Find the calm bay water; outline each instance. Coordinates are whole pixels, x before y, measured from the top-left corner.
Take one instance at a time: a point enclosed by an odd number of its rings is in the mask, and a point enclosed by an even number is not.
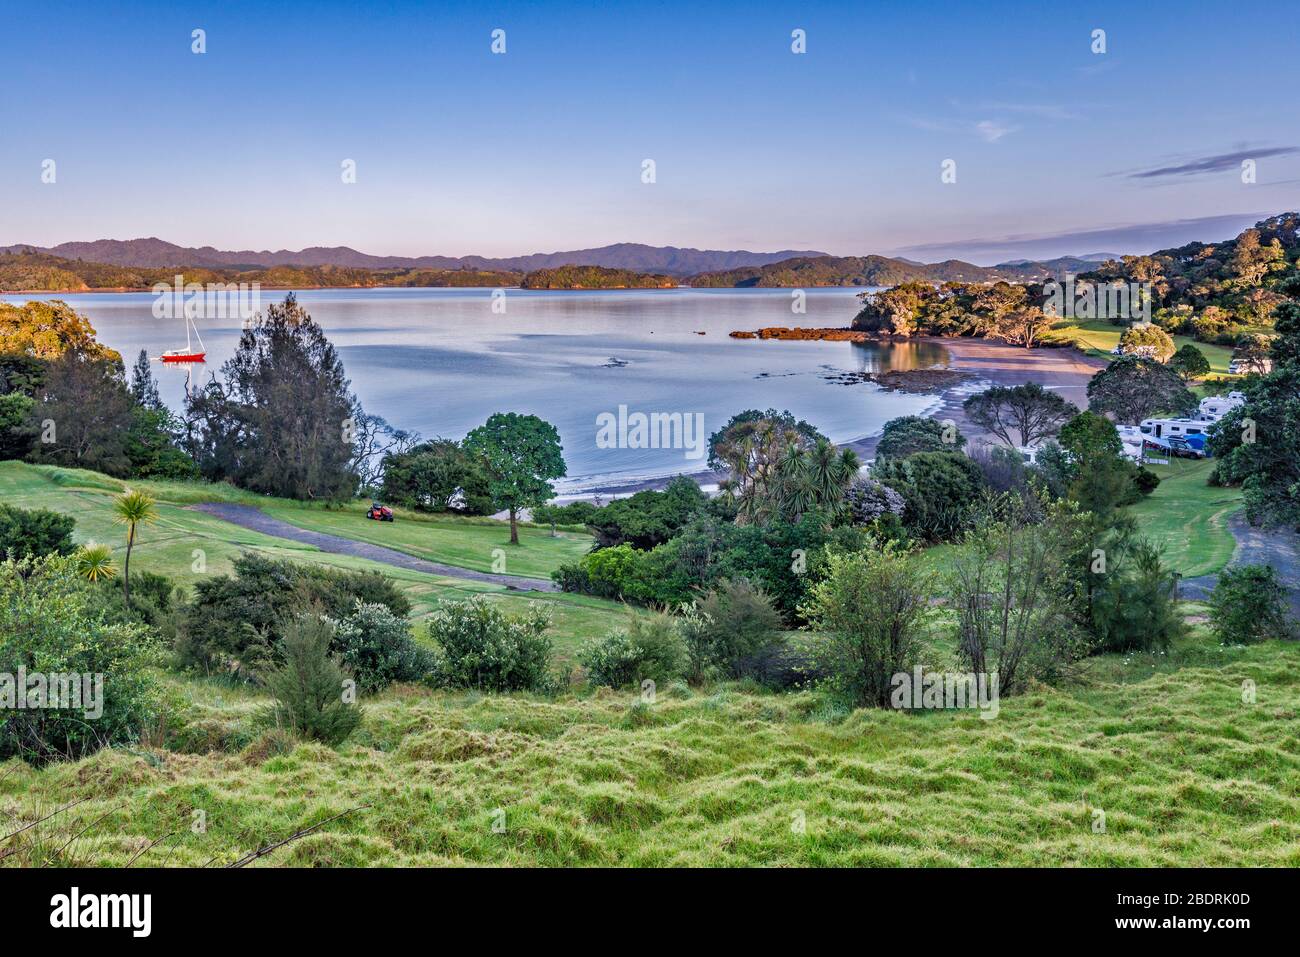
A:
[[[842,342],[784,342],[730,339],[728,331],[781,325],[846,326],[858,308],[857,289],[808,290],[806,315],[793,315],[790,290],[682,290],[554,292],[507,291],[505,314],[492,313],[490,290],[417,289],[307,290],[297,296],[335,344],[365,410],[427,437],[459,438],[497,411],[532,413],[552,422],[560,431],[570,476],[558,486],[572,489],[702,470],[704,463],[679,449],[597,448],[597,416],[626,405],[630,412],[703,413],[706,436],[743,408],[787,408],[839,443],[877,433],[887,419],[926,410],[932,399],[884,392],[869,384],[842,385],[827,379],[837,373],[931,366],[947,362],[943,348],[929,344],[864,345]],[[180,320],[153,318],[151,293],[2,297],[18,304],[30,298],[62,298],[91,320],[101,340],[121,352],[129,368],[142,348],[152,357],[186,343]],[[239,321],[198,320],[209,361],[188,371],[197,383],[216,373],[238,344]],[[176,410],[182,409],[187,369],[154,364],[164,399]],[[285,293],[263,291],[263,306]]]

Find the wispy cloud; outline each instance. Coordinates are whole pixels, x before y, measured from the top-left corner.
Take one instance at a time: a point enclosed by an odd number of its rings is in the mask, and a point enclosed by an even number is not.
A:
[[[1015,132],[1020,128],[1003,124],[993,120],[981,120],[974,125],[978,133],[986,142],[996,142],[1010,133]]]
[[[1154,179],[1168,177],[1193,176],[1239,168],[1244,160],[1300,153],[1300,148],[1292,146],[1254,149],[1245,149],[1234,152],[1218,154],[1196,158],[1174,164],[1139,170],[1108,174],[1114,176],[1122,176],[1132,179]]]

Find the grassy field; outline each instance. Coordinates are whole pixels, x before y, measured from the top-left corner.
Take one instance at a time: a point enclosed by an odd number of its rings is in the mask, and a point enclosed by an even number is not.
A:
[[[230,501],[269,506],[268,511],[288,521],[330,532],[334,514],[311,506],[291,506],[222,485],[133,481],[131,487],[145,490],[158,499],[159,521],[139,529],[131,567],[162,574],[187,587],[208,575],[229,573],[232,560],[246,550],[274,557],[351,569],[378,570],[397,581],[413,602],[416,622],[427,616],[440,601],[482,594],[514,611],[533,600],[543,602],[552,613],[558,656],[565,661],[585,638],[602,634],[623,623],[627,612],[616,603],[574,595],[536,593],[524,596],[497,586],[410,571],[349,556],[326,553],[310,546],[249,531],[185,506],[204,501]],[[519,549],[508,547],[508,532],[498,523],[480,525],[449,519],[437,522],[372,523],[362,518],[362,506],[337,514],[338,523],[354,522],[375,541],[454,565],[467,564],[452,559],[479,545],[490,556],[491,547],[507,548],[507,570],[518,575],[520,565],[539,571],[586,550],[590,541],[575,533],[559,533],[564,537],[551,539],[549,529],[526,528]],[[113,545],[120,566],[125,547],[125,530],[112,519],[111,499],[125,484],[92,472],[0,461],[0,502],[27,508],[43,507],[72,515],[77,521],[75,536],[80,543],[91,540]],[[403,530],[424,552],[383,541],[379,530]],[[289,515],[307,516],[301,523]],[[428,544],[446,538],[448,544]]]
[[[0,767],[0,828],[11,830],[71,801],[86,801],[28,832],[7,864],[125,865],[143,851],[135,866],[220,864],[354,807],[368,805],[273,853],[256,866],[513,864],[518,865],[1176,865],[1299,866],[1300,857],[1300,672],[1294,643],[1224,649],[1201,633],[1166,657],[1097,659],[1084,683],[1007,698],[992,721],[968,712],[846,712],[813,691],[778,696],[730,686],[696,690],[674,684],[648,706],[621,692],[554,699],[437,693],[405,688],[368,703],[363,729],[338,751],[258,732],[256,695],[206,683],[187,683],[182,690],[196,701],[188,721],[172,729],[171,751],[154,744],[35,769],[14,761]],[[1256,682],[1257,702],[1242,703],[1243,680]],[[193,832],[194,811],[204,811],[205,831]]]
[[[1242,506],[1241,489],[1210,486],[1205,481],[1213,466],[1213,461],[1172,458],[1170,465],[1148,465],[1162,480],[1157,489],[1127,510],[1136,518],[1139,531],[1163,546],[1165,561],[1185,578],[1219,572],[1232,556],[1236,543],[1227,525],[1227,518]]]
[[[364,517],[368,503],[359,502],[342,508],[326,508],[303,503],[275,500],[262,506],[268,515],[310,530],[347,537],[393,548],[431,561],[488,572],[493,571],[533,578],[549,579],[551,572],[561,564],[577,560],[590,549],[592,541],[590,534],[559,531],[553,537],[548,527],[520,526],[520,547],[509,546],[509,524],[490,518],[465,518],[453,516],[431,516],[397,510],[394,523],[371,522]],[[494,567],[494,551],[503,552],[504,567]]]
[[[1105,320],[1064,320],[1053,328],[1048,338],[1054,340],[1072,340],[1086,354],[1110,360],[1111,350],[1118,346],[1123,327],[1115,325]],[[1172,336],[1176,348],[1191,344],[1204,354],[1211,367],[1210,375],[1228,376],[1228,367],[1233,352],[1232,348],[1201,342],[1189,336]]]

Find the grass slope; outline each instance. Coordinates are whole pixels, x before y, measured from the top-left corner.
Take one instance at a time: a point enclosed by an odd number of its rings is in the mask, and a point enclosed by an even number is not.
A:
[[[1173,458],[1168,466],[1148,465],[1162,480],[1157,490],[1128,509],[1137,521],[1139,532],[1163,546],[1165,560],[1172,569],[1187,577],[1218,573],[1233,555],[1235,541],[1227,525],[1229,516],[1243,506],[1241,489],[1211,486],[1205,483],[1214,462]]]
[[[416,622],[428,615],[439,602],[482,594],[516,612],[529,601],[542,601],[552,613],[558,658],[568,659],[583,640],[622,625],[627,613],[616,603],[570,594],[521,595],[493,585],[419,573],[348,556],[325,553],[313,547],[249,531],[185,506],[204,501],[230,501],[267,506],[279,517],[302,514],[309,522],[332,513],[306,505],[286,506],[279,501],[217,484],[132,481],[131,486],[148,492],[158,500],[159,521],[139,529],[131,568],[163,574],[187,588],[208,575],[229,573],[233,559],[246,550],[274,557],[351,569],[379,571],[397,581],[413,602]],[[111,500],[127,483],[92,472],[0,461],[0,502],[27,508],[41,507],[72,515],[77,521],[75,539],[111,544],[120,568],[125,549],[125,530],[112,519]],[[508,532],[498,523],[480,526],[452,520],[385,524],[382,530],[409,529],[409,539],[427,550],[423,556],[459,566],[452,558],[479,548],[505,547],[508,569],[517,575],[516,562],[538,570],[570,551],[585,552],[590,539],[573,532],[553,541],[547,529],[527,528],[520,549],[508,547]],[[339,513],[339,527],[351,522],[380,539],[374,523],[364,520],[362,505]],[[449,539],[446,546],[427,544],[443,538]],[[335,531],[322,521],[320,531]]]
[[[1057,341],[1073,341],[1081,351],[1088,355],[1109,360],[1113,358],[1110,351],[1118,346],[1124,327],[1115,325],[1106,320],[1063,320],[1054,327],[1046,338]],[[1210,375],[1228,376],[1228,366],[1234,352],[1231,348],[1198,341],[1192,337],[1176,335],[1172,337],[1176,348],[1191,344],[1204,354],[1211,367]]]
[[[197,714],[173,745],[195,752],[106,750],[86,759],[36,770],[14,761],[0,768],[0,827],[8,832],[71,800],[88,799],[27,834],[7,863],[124,865],[153,841],[175,833],[142,856],[136,866],[218,864],[359,805],[371,805],[277,851],[256,865],[524,865],[1300,865],[1300,680],[1296,644],[1221,649],[1202,634],[1168,657],[1099,659],[1087,684],[1006,699],[993,721],[965,713],[839,712],[817,693],[759,694],[732,687],[695,691],[674,684],[647,707],[627,693],[553,699],[400,690],[368,703],[364,726],[340,751],[256,734],[257,697],[207,684],[188,685]],[[1257,703],[1242,703],[1243,680],[1257,683]],[[206,813],[206,832],[191,832],[194,810]],[[1098,809],[1106,816],[1104,833],[1093,830]]]

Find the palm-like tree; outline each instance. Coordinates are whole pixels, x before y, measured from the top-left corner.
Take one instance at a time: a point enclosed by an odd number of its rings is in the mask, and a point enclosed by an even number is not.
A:
[[[158,516],[155,501],[145,493],[137,491],[128,491],[114,499],[115,521],[128,527],[128,534],[123,576],[124,598],[127,608],[130,609],[129,572],[130,559],[138,525],[154,523]]]
[[[88,581],[95,582],[113,577],[116,572],[111,548],[105,544],[98,544],[91,542],[82,547],[76,554],[75,559],[77,573]]]

